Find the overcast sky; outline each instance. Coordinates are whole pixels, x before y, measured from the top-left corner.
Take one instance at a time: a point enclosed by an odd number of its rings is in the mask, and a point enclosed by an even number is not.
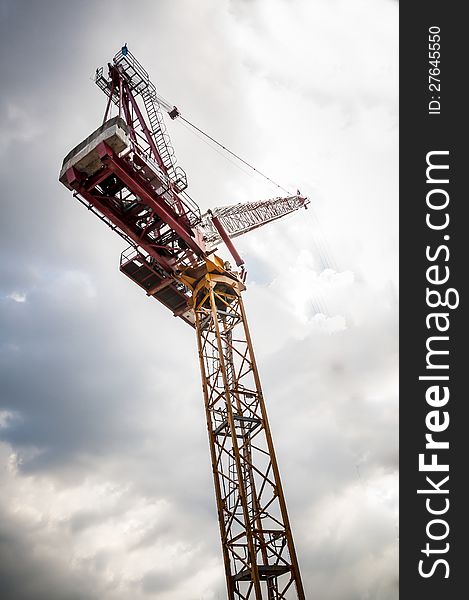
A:
[[[245,298],[307,597],[325,600],[394,600],[397,596],[397,41],[397,3],[390,0],[247,0],[120,1],[0,0],[1,45],[0,136],[1,209],[0,300],[0,596],[6,600],[223,600],[226,596],[194,331],[118,272],[118,260],[125,243],[79,204],[57,179],[63,157],[102,122],[106,99],[91,79],[96,67],[106,64],[125,42],[148,71],[159,92],[179,108],[185,116],[286,187],[310,196],[311,208],[236,240],[250,273]],[[177,121],[167,123],[179,162],[188,174],[190,194],[203,208],[276,196],[276,188],[231,164]]]

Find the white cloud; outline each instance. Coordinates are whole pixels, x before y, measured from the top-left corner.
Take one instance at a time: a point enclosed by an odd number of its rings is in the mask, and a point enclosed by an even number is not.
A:
[[[237,240],[237,247],[247,260],[249,276],[245,297],[306,590],[320,590],[323,600],[396,599],[397,347],[397,5],[387,0],[326,1],[184,2],[142,2],[138,19],[126,3],[84,3],[72,29],[64,3],[52,1],[45,7],[6,11],[6,18],[16,19],[3,34],[17,63],[5,74],[4,102],[7,125],[1,169],[4,178],[2,296],[12,301],[0,303],[2,391],[0,409],[2,499],[0,504],[5,580],[17,600],[158,598],[164,600],[219,600],[225,593],[194,334],[118,272],[118,256],[124,244],[55,181],[64,154],[100,123],[106,99],[88,79],[95,67],[106,62],[125,40],[150,73],[159,91],[182,109],[185,115],[281,184],[309,194],[312,206]],[[276,195],[278,190],[234,167],[176,122],[167,123],[181,165],[187,170],[191,194],[204,208]],[[37,71],[32,55],[39,55],[51,80]],[[100,24],[105,15],[108,33],[103,37]]]
[[[30,114],[19,105],[8,103],[3,111],[1,123],[2,135],[0,138],[0,155],[4,154],[13,143],[17,143],[24,144],[32,141],[43,133],[43,129],[38,118]]]
[[[7,297],[17,303],[22,303],[26,302],[26,298],[27,298],[26,294],[23,292],[19,292],[15,291],[10,293]]]

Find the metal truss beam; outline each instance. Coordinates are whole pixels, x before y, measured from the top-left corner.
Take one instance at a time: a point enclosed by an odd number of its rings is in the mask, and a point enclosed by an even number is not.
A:
[[[205,231],[206,241],[213,246],[220,242],[223,238],[219,229],[215,224],[219,222],[229,238],[234,238],[246,233],[289,214],[301,208],[306,208],[310,201],[298,193],[294,196],[273,198],[269,200],[243,203],[215,208],[202,216],[202,221]]]
[[[243,285],[235,276],[207,273],[194,290],[194,305],[198,346],[219,523],[221,535],[229,600],[270,600],[305,599],[284,496],[259,377],[241,294]]]

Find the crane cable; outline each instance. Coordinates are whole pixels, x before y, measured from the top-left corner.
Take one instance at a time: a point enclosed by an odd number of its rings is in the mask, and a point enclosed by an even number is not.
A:
[[[196,132],[192,131],[189,126],[184,123],[181,123],[182,126],[189,131],[190,131],[199,139],[210,148],[218,154],[228,161],[238,169],[242,171],[245,174],[252,178],[256,177],[255,173],[249,171],[237,162],[229,157],[209,141],[200,135]]]
[[[211,136],[189,121],[180,114],[177,117],[207,138],[213,142],[218,146],[227,152],[235,158],[254,171],[267,180],[275,186],[283,191],[289,195],[292,195],[290,191],[286,189],[263,173],[256,168],[252,165],[230,150]]]

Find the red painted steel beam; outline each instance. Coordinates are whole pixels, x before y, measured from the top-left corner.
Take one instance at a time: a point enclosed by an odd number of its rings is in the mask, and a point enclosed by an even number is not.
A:
[[[220,221],[218,217],[212,215],[212,221],[215,227],[219,233],[221,238],[227,247],[229,251],[233,257],[238,267],[244,265],[244,260],[240,256],[230,239],[226,231]]]
[[[184,240],[197,256],[202,257],[206,254],[192,236],[192,232],[190,228],[179,220],[181,218],[172,214],[166,203],[158,197],[154,191],[150,193],[143,184],[136,179],[136,173],[130,171],[124,162],[115,155],[111,148],[106,145],[104,141],[95,148],[101,159],[123,182],[128,188],[146,204],[153,209],[156,214],[176,232],[178,236]]]
[[[146,243],[146,241],[141,239],[139,234],[129,227],[127,223],[124,221],[115,213],[82,185],[83,176],[72,167],[67,172],[67,179],[70,185],[74,189],[86,200],[95,207],[112,222],[132,239],[149,254],[156,259],[163,269],[170,273],[174,272],[175,266],[175,261],[171,262],[156,251],[151,244]]]
[[[167,169],[162,159],[149,129],[137,103],[127,83],[124,83],[125,87],[126,87],[128,96],[135,112],[139,120],[144,133],[148,143],[156,159],[158,164],[163,171],[163,172],[167,174]]]
[[[113,172],[108,168],[104,168],[91,177],[87,182],[86,186],[86,190],[89,191],[93,190],[96,186],[103,182]]]

